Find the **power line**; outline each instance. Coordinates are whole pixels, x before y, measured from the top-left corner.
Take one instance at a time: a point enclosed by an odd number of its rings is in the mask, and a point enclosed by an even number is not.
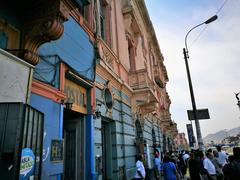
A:
[[[218,16],[219,13],[223,8],[224,7],[228,0],[225,0],[216,13]]]
[[[201,31],[198,35],[193,41],[190,46],[192,46],[199,38],[207,28],[208,27],[208,23]],[[229,0],[225,0],[215,14],[217,15],[221,12],[219,11],[222,11],[223,7],[225,6],[228,1]]]
[[[194,39],[190,45],[191,46],[196,42],[206,29],[208,26],[207,24],[200,32],[196,38]]]

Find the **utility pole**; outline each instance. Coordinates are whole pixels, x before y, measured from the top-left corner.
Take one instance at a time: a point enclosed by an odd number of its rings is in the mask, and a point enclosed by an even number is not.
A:
[[[195,122],[197,136],[198,146],[200,150],[203,150],[204,148],[201,132],[199,121],[197,115],[197,110],[195,100],[192,84],[190,73],[188,62],[189,57],[188,53],[187,42],[187,38],[190,32],[196,28],[202,25],[211,23],[217,19],[217,15],[215,15],[213,16],[204,22],[201,23],[195,26],[188,31],[185,37],[185,48],[183,48],[183,51],[186,68],[189,87],[191,98],[192,106],[193,110],[193,114]]]

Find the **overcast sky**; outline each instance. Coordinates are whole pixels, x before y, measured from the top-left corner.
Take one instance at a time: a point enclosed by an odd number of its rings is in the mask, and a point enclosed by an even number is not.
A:
[[[200,121],[202,135],[204,138],[207,134],[214,133],[220,130],[233,128],[240,126],[240,111],[236,103],[238,102],[233,92],[240,92],[240,7],[240,0],[203,0],[199,1],[187,0],[145,0],[149,13],[151,19],[154,27],[161,51],[164,57],[164,63],[168,72],[169,80],[167,84],[167,90],[170,96],[171,102],[170,112],[174,121],[177,122],[179,131],[186,133],[186,124],[189,123],[186,110],[192,109],[186,71],[182,50],[184,46],[184,40],[185,36],[190,29],[196,25],[203,22],[218,12],[218,19],[208,25],[201,26],[191,32],[187,38],[187,42],[190,56],[189,63],[196,104],[198,109],[209,108],[210,119]]]

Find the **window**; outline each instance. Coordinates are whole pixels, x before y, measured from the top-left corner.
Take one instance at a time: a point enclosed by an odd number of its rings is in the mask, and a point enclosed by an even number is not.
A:
[[[72,0],[72,1],[75,5],[80,13],[84,19],[84,21],[88,23],[88,25],[90,25],[92,29],[92,21],[91,23],[92,19],[90,18],[92,18],[90,14],[91,13],[92,3],[91,4],[92,0]]]
[[[143,142],[143,132],[141,124],[138,118],[135,122],[136,130],[137,139],[141,141],[139,142]]]
[[[20,38],[20,33],[18,29],[17,29],[13,26],[7,22],[3,19],[0,18],[0,48],[7,49],[18,49],[19,47]]]
[[[157,65],[156,59],[155,58],[152,52],[151,55],[151,60],[153,64],[153,65]]]
[[[90,0],[72,0],[74,3],[75,4],[80,8],[90,4]]]
[[[90,14],[90,8],[91,8],[89,3],[87,4],[82,3],[78,5],[78,8],[80,13],[84,18],[86,21],[90,23],[90,17],[89,12]]]
[[[111,46],[111,23],[110,25],[111,21],[111,13],[109,4],[104,0],[100,0],[100,34],[103,40],[110,46]]]
[[[6,33],[2,31],[0,31],[0,48],[5,49],[7,48],[8,38]]]
[[[152,129],[152,137],[153,147],[155,148],[157,143],[156,142],[156,135],[154,129]]]
[[[101,34],[101,36],[103,40],[106,40],[106,37],[105,32],[106,34],[105,27],[106,26],[105,22],[106,24],[105,19],[105,6],[104,6],[102,1],[100,1],[100,26],[101,30],[100,28]]]
[[[135,53],[133,44],[129,38],[128,41],[128,46],[129,60],[130,68],[130,72],[135,72],[136,70],[135,57]]]

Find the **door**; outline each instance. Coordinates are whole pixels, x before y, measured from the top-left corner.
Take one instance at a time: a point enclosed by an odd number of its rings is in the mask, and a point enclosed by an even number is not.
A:
[[[108,180],[112,179],[112,148],[111,127],[111,123],[106,121],[102,121],[102,149],[103,157],[102,161],[103,165],[103,178],[104,180]]]
[[[83,116],[80,114],[72,112],[68,112],[64,111],[64,147],[65,145],[64,154],[64,180],[75,180],[84,179],[84,130],[83,126],[84,126],[83,120]]]

